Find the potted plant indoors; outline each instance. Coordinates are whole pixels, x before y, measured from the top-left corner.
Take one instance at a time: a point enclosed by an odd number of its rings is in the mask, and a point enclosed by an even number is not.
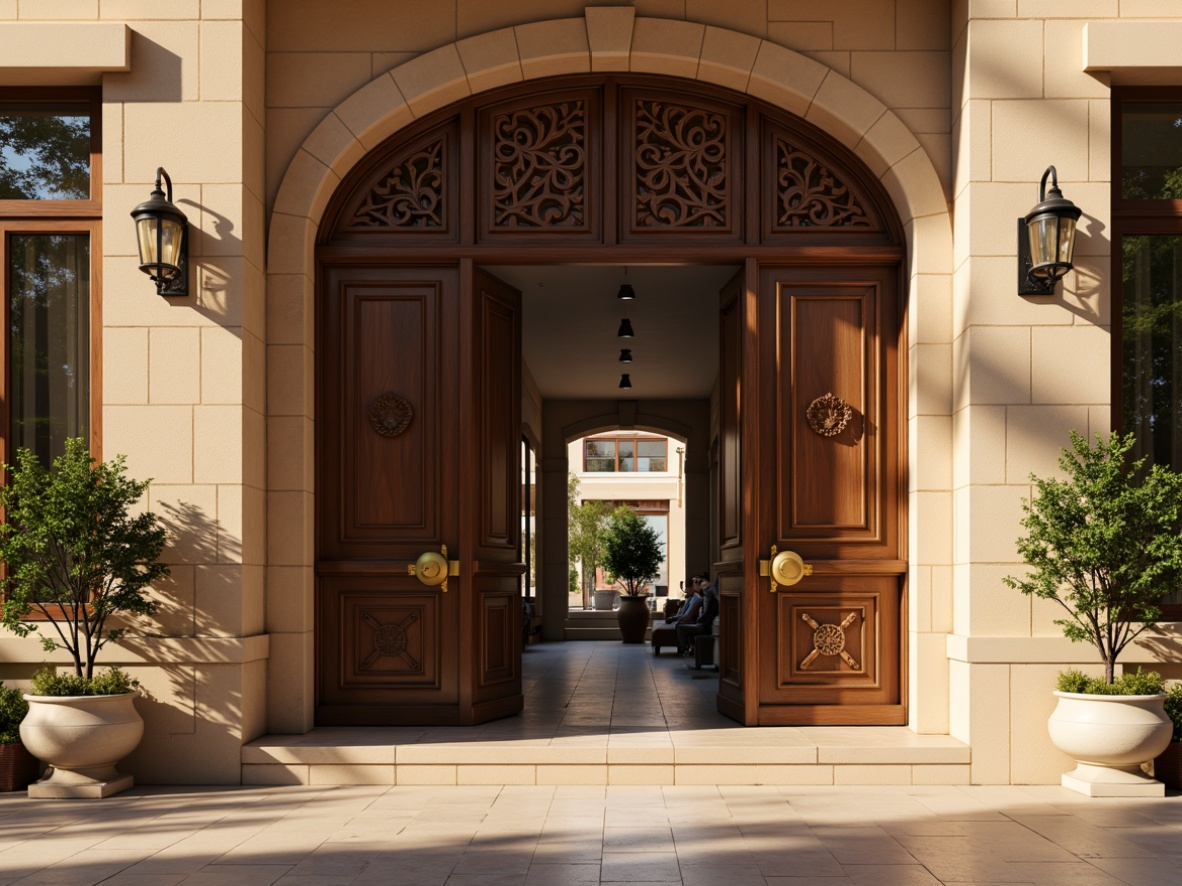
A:
[[[38,777],[39,762],[25,747],[21,741],[19,727],[28,710],[28,704],[19,690],[7,687],[0,683],[0,792],[9,792],[23,790]]]
[[[645,583],[659,574],[663,559],[659,535],[653,527],[625,506],[621,506],[613,514],[605,535],[603,561],[606,569],[622,587],[617,619],[624,643],[643,643],[649,620],[647,596],[643,591]]]
[[[1164,704],[1166,714],[1171,721],[1173,729],[1172,739],[1163,751],[1154,759],[1154,776],[1167,786],[1182,790],[1182,683],[1175,683],[1170,689]]]
[[[1141,764],[1153,759],[1168,743],[1172,728],[1163,708],[1165,696],[1159,674],[1130,674],[1115,680],[1116,659],[1137,636],[1153,627],[1162,613],[1156,602],[1176,587],[1182,571],[1182,475],[1158,464],[1146,469],[1144,459],[1130,460],[1134,436],[1113,434],[1106,440],[1097,434],[1095,446],[1073,431],[1070,448],[1064,449],[1058,462],[1066,479],[1030,477],[1037,490],[1033,501],[1023,501],[1025,536],[1016,544],[1030,571],[1025,579],[1007,577],[1006,584],[1027,594],[1058,603],[1068,616],[1056,621],[1069,639],[1093,644],[1103,665],[1103,677],[1090,682],[1079,672],[1062,673],[1056,696],[1059,700],[1048,725],[1054,745],[1077,760],[1077,769],[1062,776],[1062,785],[1092,796],[1160,796],[1165,788],[1142,773]]]
[[[2,625],[23,637],[38,631],[45,651],[63,650],[72,658],[73,672],[65,675],[46,668],[34,675],[28,713],[19,730],[26,748],[51,766],[44,778],[29,787],[30,797],[104,797],[132,786],[132,776],[118,774],[114,765],[140,742],[144,725],[134,706],[135,683],[117,669],[96,675],[95,664],[100,651],[126,631],[116,620],[121,614],[153,614],[158,604],[148,596],[149,586],[170,573],[160,560],[166,533],[151,512],[133,512],[149,484],[126,478],[124,457],[102,463],[91,458],[85,441],[75,437],[47,471],[35,454],[23,448],[18,451],[16,467],[5,466],[11,482],[0,491],[6,521],[0,526],[0,559],[4,564]]]

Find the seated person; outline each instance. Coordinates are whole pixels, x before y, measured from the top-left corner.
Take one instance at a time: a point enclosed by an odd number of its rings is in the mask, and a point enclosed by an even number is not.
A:
[[[682,619],[676,626],[676,635],[679,652],[683,655],[688,655],[692,648],[694,637],[712,632],[713,623],[719,612],[719,596],[717,588],[705,579],[699,579],[697,585],[703,601],[699,615],[695,620]]]
[[[661,622],[654,623],[652,627],[651,640],[654,650],[654,655],[659,655],[662,646],[677,645],[675,629],[679,623],[695,621],[698,616],[702,602],[702,597],[698,590],[701,577],[695,576],[691,581],[691,592],[685,599],[681,607],[676,614]]]

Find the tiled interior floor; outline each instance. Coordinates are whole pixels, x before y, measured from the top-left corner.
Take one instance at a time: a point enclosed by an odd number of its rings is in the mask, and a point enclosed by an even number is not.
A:
[[[1182,869],[1182,796],[1153,800],[1089,800],[1058,787],[592,787],[530,786],[404,787],[350,786],[265,788],[142,788],[102,801],[37,801],[18,794],[0,795],[0,885],[54,883],[72,886],[441,886],[563,886],[658,883],[691,886],[911,886],[996,883],[1078,886],[1178,886]]]
[[[465,783],[465,776],[502,783],[569,783],[577,776],[592,784],[652,783],[825,783],[889,779],[895,782],[957,783],[968,780],[969,748],[947,735],[917,735],[905,727],[743,727],[716,711],[717,671],[692,669],[672,651],[655,657],[648,645],[626,645],[616,641],[576,641],[530,646],[523,656],[524,711],[519,715],[473,727],[319,728],[303,735],[269,735],[243,749],[244,781],[249,784],[324,783],[331,779],[402,785],[415,778],[435,778],[446,784]],[[782,767],[776,772],[751,768],[761,765]]]

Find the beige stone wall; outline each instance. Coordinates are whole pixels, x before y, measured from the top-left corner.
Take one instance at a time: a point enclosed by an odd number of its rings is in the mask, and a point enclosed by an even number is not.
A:
[[[264,67],[265,17],[263,0],[28,0],[0,4],[0,21],[17,40],[78,47],[73,58],[48,53],[50,64],[40,66],[37,56],[0,58],[0,83],[101,83],[103,99],[102,354],[103,358],[103,455],[126,454],[131,475],[154,478],[148,503],[170,526],[165,558],[172,566],[171,580],[157,590],[163,606],[153,622],[136,624],[131,640],[106,650],[99,663],[126,665],[143,683],[146,694],[136,703],[146,719],[146,739],[125,766],[143,782],[232,783],[239,781],[239,747],[265,728],[265,569],[264,178]],[[166,167],[174,182],[174,199],[190,220],[191,296],[165,300],[139,270],[130,209],[147,198],[158,166]],[[24,676],[45,657],[32,642],[0,638],[0,659],[13,675]],[[119,25],[130,35],[129,60],[122,68],[109,60],[118,47]]]
[[[803,53],[849,78],[896,113],[925,148],[939,172],[947,193],[951,194],[951,149],[948,0],[845,0],[823,3],[812,0],[752,0],[722,4],[713,0],[516,0],[507,3],[484,0],[353,0],[345,16],[336,4],[317,0],[284,0],[267,4],[267,203],[271,206],[281,180],[301,144],[332,108],[373,79],[428,50],[500,29],[553,19],[582,19],[586,7],[628,6],[640,17],[709,25],[768,40]],[[664,32],[635,33],[632,48],[669,59],[699,55],[705,30],[697,28],[675,34]],[[531,33],[525,27],[515,35],[521,49],[526,52]],[[674,73],[695,77],[697,65]],[[729,47],[743,56],[747,48]]]
[[[973,782],[1053,782],[1070,762],[1050,746],[1043,723],[1052,706],[1053,677],[1063,664],[1094,662],[1093,649],[1065,642],[1053,621],[1061,612],[1057,606],[1026,598],[1002,584],[1002,577],[1024,570],[1015,553],[1023,498],[1031,496],[1029,474],[1055,474],[1057,456],[1071,428],[1087,435],[1110,432],[1111,243],[1109,237],[1110,177],[1110,72],[1101,69],[1083,70],[1087,22],[1108,21],[1104,34],[1110,56],[1136,67],[1138,31],[1118,18],[1177,17],[1182,10],[1171,2],[1090,0],[1067,4],[1041,0],[961,0],[953,6],[954,255],[951,370],[952,495],[949,507],[953,536],[951,567],[933,571],[933,599],[952,600],[940,608],[951,621],[949,638],[951,733],[973,745]],[[1016,219],[1038,202],[1038,182],[1046,166],[1055,164],[1063,194],[1082,208],[1074,267],[1054,296],[1029,298],[1016,296]],[[1158,659],[1147,644],[1125,654],[1126,664]],[[1155,75],[1178,84],[1178,68]]]

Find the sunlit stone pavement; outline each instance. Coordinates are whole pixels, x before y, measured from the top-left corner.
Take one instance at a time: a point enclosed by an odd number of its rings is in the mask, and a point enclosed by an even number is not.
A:
[[[688,886],[840,886],[844,884],[1035,884],[1175,886],[1182,881],[1182,796],[1151,800],[1090,800],[1056,787],[851,787],[381,786],[298,787],[142,788],[102,801],[36,801],[20,793],[0,795],[0,883],[126,886],[231,886],[389,884],[400,886],[561,886],[602,883],[679,883]]]

